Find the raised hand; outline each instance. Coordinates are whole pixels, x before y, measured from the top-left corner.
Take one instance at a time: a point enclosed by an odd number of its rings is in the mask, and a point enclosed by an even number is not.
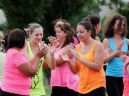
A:
[[[47,54],[48,50],[48,46],[43,42],[42,42],[40,43],[39,44],[39,50],[37,52],[37,56],[41,58],[42,57]]]
[[[63,54],[59,57],[61,57],[63,61],[68,62],[70,62],[70,58],[67,56],[69,55]]]
[[[78,60],[80,57],[78,53],[73,49],[70,49],[71,54]]]
[[[50,36],[46,39],[48,39],[50,43],[51,43],[56,40],[56,37]]]
[[[123,52],[120,50],[116,50],[114,53],[115,58],[116,57],[120,57],[121,54],[122,56]]]
[[[59,45],[60,44],[57,39],[53,41],[52,44],[49,45],[49,51],[53,54]]]

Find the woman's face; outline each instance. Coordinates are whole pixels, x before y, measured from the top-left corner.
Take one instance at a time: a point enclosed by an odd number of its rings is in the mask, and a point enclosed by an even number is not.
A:
[[[122,24],[120,25],[119,26],[120,20],[119,19],[117,20],[116,21],[113,28],[115,33],[121,35],[125,30],[125,25],[126,25],[124,20],[122,20]]]
[[[90,38],[91,32],[89,30],[89,32],[84,28],[85,27],[81,25],[77,25],[76,32],[77,32],[77,36],[80,42],[82,42],[86,41]]]
[[[63,31],[62,31],[60,27],[57,27],[56,31],[56,35],[57,41],[58,39],[60,43],[61,42],[65,40],[66,39],[66,35],[68,35]]]
[[[32,42],[39,43],[42,41],[43,35],[43,30],[40,26],[39,28],[35,28],[31,34],[30,32],[30,39]]]

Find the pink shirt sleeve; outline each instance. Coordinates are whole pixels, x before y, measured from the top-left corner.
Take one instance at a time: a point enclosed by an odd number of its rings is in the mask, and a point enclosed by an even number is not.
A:
[[[13,55],[13,62],[17,67],[25,63],[25,62],[29,62],[28,61],[24,54],[23,54],[19,52],[18,52],[14,54]]]

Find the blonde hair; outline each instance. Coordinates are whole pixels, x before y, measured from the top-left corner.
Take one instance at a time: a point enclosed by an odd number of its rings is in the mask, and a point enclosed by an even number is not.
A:
[[[32,23],[28,24],[28,27],[23,29],[28,33],[28,32],[33,33],[34,29],[38,28],[42,28],[43,30],[43,28],[40,24],[36,23]]]

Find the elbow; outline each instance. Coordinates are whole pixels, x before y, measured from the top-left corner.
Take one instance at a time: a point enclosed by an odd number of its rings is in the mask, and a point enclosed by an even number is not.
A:
[[[49,64],[49,68],[52,70],[55,69],[56,65],[55,67],[55,64]]]
[[[36,72],[32,72],[28,74],[25,74],[29,77],[33,77],[37,74],[37,70]]]
[[[78,72],[76,71],[72,71],[72,72],[75,76]]]
[[[51,66],[50,68],[51,70],[55,69],[55,66]]]
[[[72,70],[71,68],[71,70],[74,75],[78,73],[78,70]]]

